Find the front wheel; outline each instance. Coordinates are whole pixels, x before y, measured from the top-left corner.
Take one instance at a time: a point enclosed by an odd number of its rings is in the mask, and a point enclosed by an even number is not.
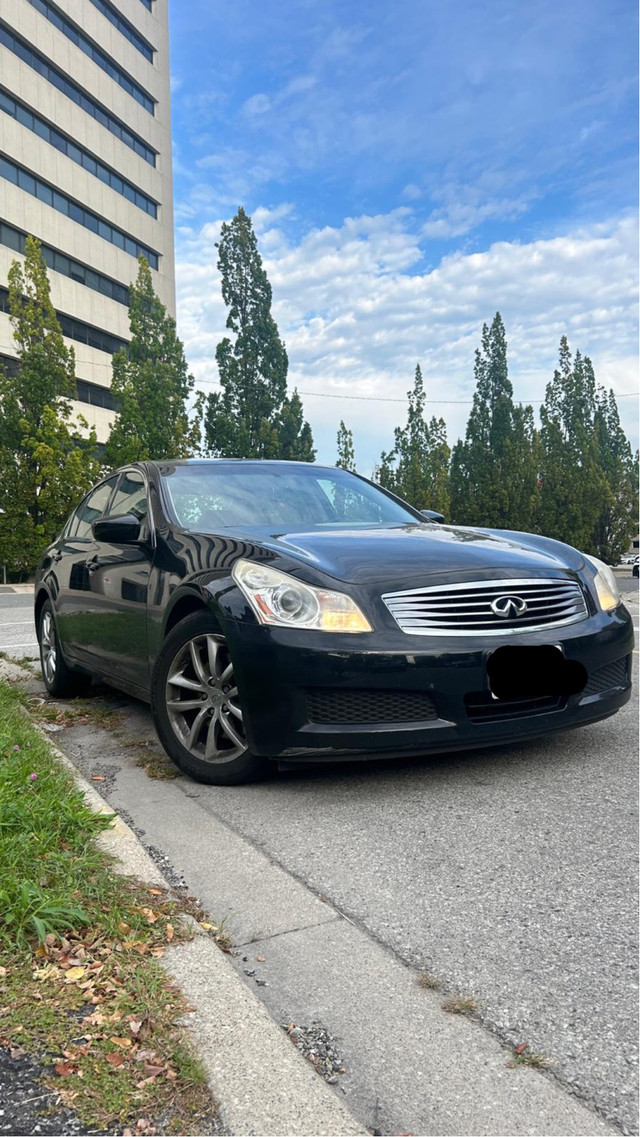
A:
[[[212,615],[204,610],[187,616],[168,635],[160,651],[152,679],[152,713],[158,736],[167,754],[182,771],[197,781],[217,785],[241,784],[263,777],[270,765],[267,760],[252,755],[248,748],[242,711],[227,643]]]

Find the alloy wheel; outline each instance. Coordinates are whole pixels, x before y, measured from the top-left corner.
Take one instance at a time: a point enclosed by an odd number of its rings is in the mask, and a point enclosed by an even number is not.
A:
[[[173,732],[182,745],[197,759],[210,763],[232,762],[247,751],[247,743],[232,665],[224,636],[205,634],[191,639],[178,650],[171,663],[166,679],[165,694],[167,713]]]
[[[48,609],[43,615],[40,628],[40,639],[41,655],[43,674],[46,682],[51,683],[54,681],[56,672],[56,641],[55,630],[51,613]]]

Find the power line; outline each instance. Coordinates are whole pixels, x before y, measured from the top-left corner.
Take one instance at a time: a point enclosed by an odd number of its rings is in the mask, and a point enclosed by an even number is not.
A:
[[[333,394],[298,390],[299,394],[308,397],[315,397],[331,399],[347,399],[361,401],[375,401],[399,403],[407,404],[408,398],[401,398],[374,396]],[[426,405],[469,405],[473,404],[473,399],[451,400],[439,400],[426,397]],[[513,400],[520,405],[537,404],[545,403],[545,399],[531,399],[527,400]],[[223,389],[215,380],[196,380],[196,384],[214,386],[219,390]],[[628,392],[618,394],[614,393],[615,398],[630,397],[637,397],[640,392]]]
[[[299,390],[298,393],[307,397],[362,401],[374,401],[407,404],[407,397],[401,398],[378,396],[334,394]],[[449,400],[431,399],[427,396],[426,405],[469,405],[473,404],[473,399]],[[95,367],[105,367],[112,368],[112,364],[86,360],[80,361],[80,366]],[[221,385],[214,380],[196,380],[196,386],[212,386],[222,391]],[[540,404],[544,403],[545,399],[529,399],[527,400],[513,400],[516,404],[521,405]],[[628,397],[638,397],[640,391],[633,392],[613,393],[616,399]],[[0,353],[5,351],[9,352],[11,348],[0,346]]]

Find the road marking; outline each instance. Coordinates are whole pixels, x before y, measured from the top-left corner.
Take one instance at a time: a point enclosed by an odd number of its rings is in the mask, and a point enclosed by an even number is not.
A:
[[[32,618],[31,620],[4,622],[0,622],[0,629],[3,628],[22,625],[30,625],[34,626],[34,622]]]
[[[0,650],[6,650],[20,648],[35,647],[39,646],[37,640],[32,640],[27,643],[17,644],[14,643],[0,644]]]

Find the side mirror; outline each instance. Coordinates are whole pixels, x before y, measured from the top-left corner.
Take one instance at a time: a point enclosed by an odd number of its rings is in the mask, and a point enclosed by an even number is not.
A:
[[[425,509],[421,509],[419,512],[428,520],[433,522],[440,523],[444,523],[445,520],[444,515],[436,511]]]
[[[133,515],[129,514],[98,519],[92,523],[93,536],[98,541],[117,544],[132,544],[137,543],[140,537],[140,520]]]

